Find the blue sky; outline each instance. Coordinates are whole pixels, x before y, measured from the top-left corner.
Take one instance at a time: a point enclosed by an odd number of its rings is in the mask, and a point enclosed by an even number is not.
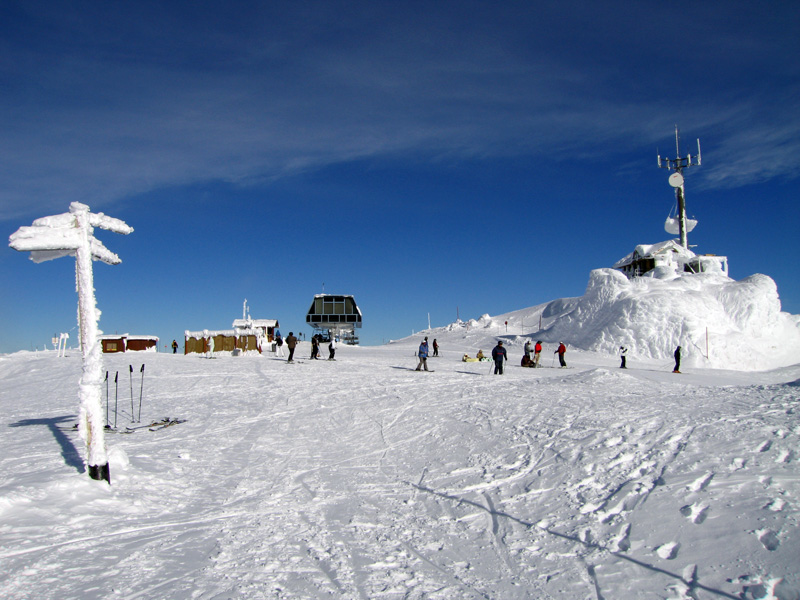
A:
[[[583,293],[591,269],[610,266],[639,244],[669,239],[662,226],[675,201],[665,171],[656,167],[656,155],[675,157],[674,126],[680,126],[682,153],[693,152],[700,137],[704,164],[686,171],[687,211],[700,222],[688,239],[698,253],[727,254],[735,280],[760,272],[775,278],[785,311],[800,314],[800,235],[800,13],[795,2],[553,2],[19,2],[8,0],[0,5],[0,231],[6,236],[39,217],[66,212],[72,200],[125,221],[136,230],[128,237],[100,231],[96,235],[124,261],[115,267],[96,262],[95,281],[103,331],[159,335],[164,345],[190,329],[228,329],[247,298],[254,318],[279,318],[283,330],[310,332],[303,319],[315,293],[353,294],[364,312],[363,343],[376,344],[434,325],[508,311]],[[0,353],[43,346],[56,333],[75,329],[74,260],[65,258],[37,265],[9,248],[0,253]]]

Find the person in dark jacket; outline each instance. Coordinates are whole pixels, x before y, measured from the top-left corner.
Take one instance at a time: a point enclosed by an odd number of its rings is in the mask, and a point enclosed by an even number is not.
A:
[[[433,342],[433,355],[434,357],[438,357],[439,356],[438,352],[439,346],[437,342],[437,339],[434,339]]]
[[[494,374],[503,374],[503,369],[504,363],[507,359],[507,352],[503,345],[502,339],[492,351],[492,357],[495,362],[495,367]]]
[[[675,351],[674,356],[675,360],[675,364],[674,368],[673,373],[680,373],[681,351],[681,346],[678,346]]]
[[[173,350],[173,354],[175,354],[177,353],[178,345],[177,341],[175,340],[174,339],[171,345],[171,346]]]
[[[289,354],[287,362],[293,362],[293,356],[295,348],[299,340],[293,335],[293,332],[290,332],[288,337],[285,339],[286,345],[289,350]]]
[[[626,365],[626,360],[627,348],[620,346],[620,353],[621,363],[620,368],[624,369],[627,368]]]
[[[319,358],[319,348],[320,340],[318,334],[311,337],[312,349],[310,359],[315,359],[315,360]]]

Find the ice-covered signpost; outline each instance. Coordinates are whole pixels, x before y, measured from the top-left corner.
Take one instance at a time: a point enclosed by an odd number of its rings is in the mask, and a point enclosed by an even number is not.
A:
[[[86,461],[89,475],[92,479],[110,481],[110,474],[104,436],[104,422],[101,403],[103,375],[101,349],[98,334],[99,312],[96,307],[92,261],[99,260],[112,265],[121,263],[121,259],[94,237],[93,232],[96,227],[122,234],[129,234],[134,230],[121,220],[109,217],[101,213],[91,213],[88,206],[77,202],[72,202],[68,213],[41,218],[34,221],[32,226],[19,228],[9,239],[10,248],[20,251],[29,251],[31,260],[37,263],[65,256],[76,256],[76,284],[78,295],[78,313],[83,366],[79,389],[80,407],[78,428],[87,450]]]

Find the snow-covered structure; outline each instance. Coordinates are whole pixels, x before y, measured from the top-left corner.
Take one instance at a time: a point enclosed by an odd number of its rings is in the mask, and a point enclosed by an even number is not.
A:
[[[306,322],[319,333],[325,332],[328,337],[337,336],[345,343],[354,345],[359,343],[354,329],[362,327],[362,314],[352,295],[316,294],[306,316]]]
[[[231,330],[219,330],[185,331],[185,354],[196,353],[203,354],[225,352],[236,354],[254,351],[261,353],[274,339],[275,329],[279,328],[279,321],[272,319],[250,319],[246,298],[243,305],[243,314],[241,319],[234,319]]]
[[[728,275],[728,264],[727,257],[710,254],[698,255],[689,249],[684,247],[676,240],[669,240],[655,244],[649,245],[643,244],[637,245],[634,251],[615,263],[613,267],[623,272],[629,279],[645,275],[655,270],[677,273],[685,272],[692,273],[703,273],[708,272]]]
[[[104,435],[104,421],[101,408],[102,357],[98,325],[100,312],[97,308],[93,279],[93,261],[100,261],[112,265],[120,264],[121,259],[94,236],[94,229],[99,228],[125,235],[132,233],[134,229],[121,220],[107,216],[102,213],[92,213],[87,205],[77,202],[72,202],[67,213],[36,219],[31,226],[20,228],[9,237],[9,246],[16,250],[30,252],[30,259],[37,263],[73,255],[76,259],[76,286],[78,294],[78,318],[83,366],[79,389],[79,394],[81,401],[78,426],[79,435],[85,441],[87,453],[85,460],[91,479],[110,481],[110,473]]]
[[[103,353],[111,353],[135,351],[143,351],[158,352],[158,347],[159,337],[155,336],[146,336],[142,335],[138,336],[126,333],[124,334],[113,334],[101,335],[100,338]]]

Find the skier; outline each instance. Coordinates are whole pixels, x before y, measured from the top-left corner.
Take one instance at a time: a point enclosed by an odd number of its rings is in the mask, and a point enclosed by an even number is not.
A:
[[[293,334],[294,333],[290,331],[289,335],[286,339],[286,345],[289,350],[289,354],[287,362],[292,364],[293,360],[293,356],[298,340]]]
[[[319,334],[312,336],[311,342],[312,344],[312,349],[310,359],[315,359],[315,360],[319,358]]]
[[[421,344],[420,344],[418,352],[419,362],[418,366],[416,367],[416,371],[420,371],[424,367],[424,371],[428,371],[427,362],[427,358],[429,350],[428,347],[428,339],[426,336]]]
[[[174,339],[171,345],[171,346],[173,350],[173,354],[175,354],[177,353],[178,345],[177,341],[175,340]]]
[[[675,362],[675,366],[673,372],[674,373],[681,373],[680,369],[681,355],[681,346],[677,346],[677,347],[674,354]]]
[[[336,344],[335,337],[332,336],[328,347],[329,351],[329,356],[328,360],[335,360]]]
[[[503,374],[503,364],[506,359],[507,361],[507,352],[503,345],[502,340],[499,340],[497,345],[492,351],[492,357],[495,362],[495,367],[494,374]]]
[[[276,357],[283,357],[284,353],[283,349],[284,341],[279,331],[276,331],[275,335],[276,351]]]
[[[620,353],[621,363],[620,368],[624,369],[628,368],[626,366],[626,357],[627,349],[622,346],[620,346]]]
[[[567,365],[565,361],[565,357],[566,347],[563,342],[560,342],[558,348],[554,353],[558,353],[559,361],[562,368],[567,368]]]
[[[540,355],[542,350],[542,344],[541,340],[540,340],[536,342],[534,349],[534,365],[537,369],[539,366]]]
[[[531,356],[531,344],[530,340],[527,340],[524,346],[524,352],[526,357],[530,360]]]
[[[439,346],[436,339],[434,339],[433,342],[433,355],[434,357],[438,357],[439,356],[438,353]]]

